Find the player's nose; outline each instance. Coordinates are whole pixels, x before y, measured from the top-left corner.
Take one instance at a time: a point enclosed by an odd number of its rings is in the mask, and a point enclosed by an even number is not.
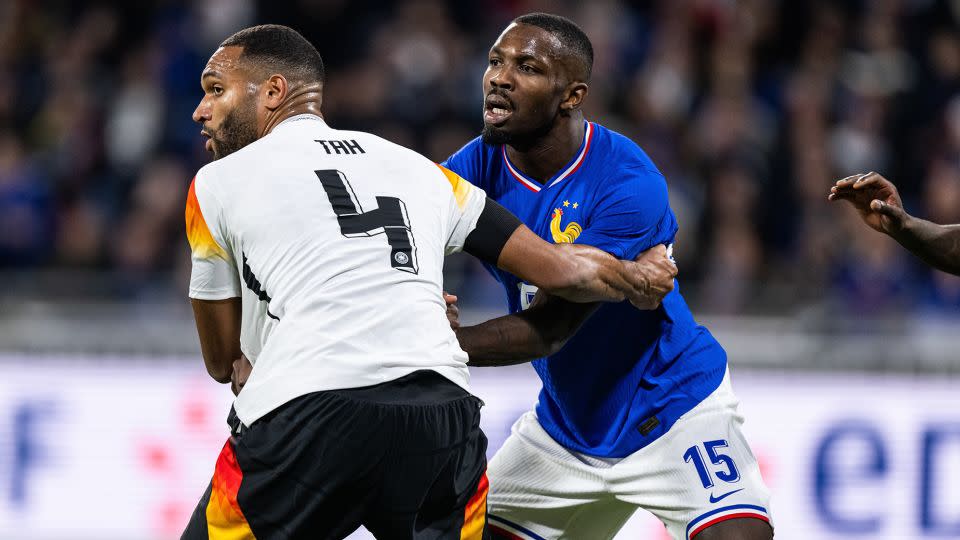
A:
[[[192,120],[197,123],[203,123],[211,119],[210,108],[206,102],[205,98],[200,101],[200,102],[194,111],[192,115]]]
[[[506,71],[501,66],[496,69],[491,69],[488,73],[488,81],[491,87],[496,88],[512,89],[513,83]]]

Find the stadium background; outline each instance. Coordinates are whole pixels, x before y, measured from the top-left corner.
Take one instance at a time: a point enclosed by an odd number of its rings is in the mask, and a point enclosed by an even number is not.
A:
[[[328,66],[324,114],[335,127],[370,130],[440,160],[478,133],[485,51],[512,16],[537,9],[565,14],[583,25],[597,54],[586,115],[637,140],[664,172],[681,229],[675,248],[683,291],[695,313],[727,346],[750,437],[772,488],[779,538],[960,538],[960,335],[960,279],[921,267],[886,237],[870,232],[845,208],[831,206],[824,200],[832,180],[859,171],[878,170],[898,183],[910,212],[943,223],[960,220],[960,1],[890,0],[836,2],[696,0],[562,2],[507,0],[483,2],[302,0],[286,2],[239,0],[108,2],[2,0],[0,12],[0,539],[174,539],[207,481],[223,438],[230,391],[205,377],[186,297],[189,257],[182,226],[183,201],[192,173],[208,159],[190,115],[200,97],[199,72],[219,41],[241,27],[263,22],[289,23],[316,43]],[[535,400],[537,384],[530,369],[475,370],[476,391],[487,401],[484,420],[493,451],[508,433],[510,422]],[[503,311],[502,291],[470,257],[448,258],[446,287],[460,296],[464,321],[478,321]],[[661,527],[639,513],[621,537],[662,539]]]

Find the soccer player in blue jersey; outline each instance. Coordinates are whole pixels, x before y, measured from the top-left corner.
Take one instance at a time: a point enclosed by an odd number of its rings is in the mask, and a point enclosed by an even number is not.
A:
[[[738,402],[731,389],[724,350],[704,326],[697,325],[677,288],[654,310],[641,311],[628,304],[577,305],[543,293],[514,276],[492,267],[488,268],[505,288],[511,314],[476,326],[457,328],[460,343],[474,366],[503,365],[531,360],[543,384],[537,405],[515,423],[512,434],[490,463],[489,523],[500,538],[564,538],[593,540],[613,537],[638,507],[658,515],[675,539],[772,539],[768,494],[756,460],[742,434]],[[479,186],[542,237],[555,243],[574,242],[597,246],[621,258],[631,258],[658,245],[671,246],[678,227],[668,202],[666,181],[645,153],[632,141],[600,125],[585,120],[580,107],[587,94],[593,54],[589,39],[573,22],[555,15],[531,14],[514,19],[492,46],[484,79],[484,133],[447,159],[444,165]]]

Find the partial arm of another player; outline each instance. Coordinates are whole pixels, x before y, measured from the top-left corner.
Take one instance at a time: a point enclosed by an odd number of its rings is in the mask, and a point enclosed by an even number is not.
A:
[[[191,298],[191,304],[193,309],[203,357],[206,368],[212,378],[223,384],[230,383],[234,368],[234,361],[241,357],[240,342],[241,318],[241,298],[230,298],[223,300],[200,300]]]
[[[447,295],[448,315],[461,347],[470,356],[469,364],[473,366],[498,366],[516,364],[551,355],[558,352],[600,305],[599,303],[575,303],[539,291],[530,306],[526,310],[487,321],[474,326],[460,327],[454,302],[457,298]],[[639,256],[636,262],[647,267],[652,273],[660,299],[671,291],[676,270],[663,245],[657,245]]]
[[[496,266],[539,288],[547,293],[578,303],[629,301],[639,309],[655,309],[666,293],[672,290],[676,267],[667,257],[654,262],[623,261],[597,248],[579,244],[552,244],[543,240],[524,225],[511,213],[491,199],[487,198],[486,205],[474,231],[467,237],[464,250],[484,260],[495,261]],[[670,279],[663,279],[666,272]]]
[[[855,208],[864,222],[873,229],[890,236],[915,255],[931,266],[956,275],[960,275],[960,225],[940,225],[909,215],[903,208],[902,201],[896,188],[891,182],[879,174],[872,172],[865,174],[858,174],[840,180],[832,188],[828,199],[832,201],[846,200]]]
[[[461,347],[468,354],[470,366],[488,367],[518,364],[551,355],[559,351],[568,340],[600,305],[599,303],[573,303],[558,297],[538,292],[530,307],[523,311],[493,319],[474,326],[461,327],[452,324]]]

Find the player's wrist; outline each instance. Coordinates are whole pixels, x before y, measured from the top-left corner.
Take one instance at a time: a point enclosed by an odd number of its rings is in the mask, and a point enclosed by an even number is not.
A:
[[[923,220],[920,220],[904,212],[901,220],[892,227],[884,231],[887,234],[902,244],[909,244],[919,237],[920,230],[923,228]]]
[[[651,263],[636,263],[638,270],[636,278],[636,287],[640,292],[640,294],[646,297],[652,297],[652,284],[655,278],[654,274],[656,270]],[[624,261],[624,265],[626,266],[626,261]]]

